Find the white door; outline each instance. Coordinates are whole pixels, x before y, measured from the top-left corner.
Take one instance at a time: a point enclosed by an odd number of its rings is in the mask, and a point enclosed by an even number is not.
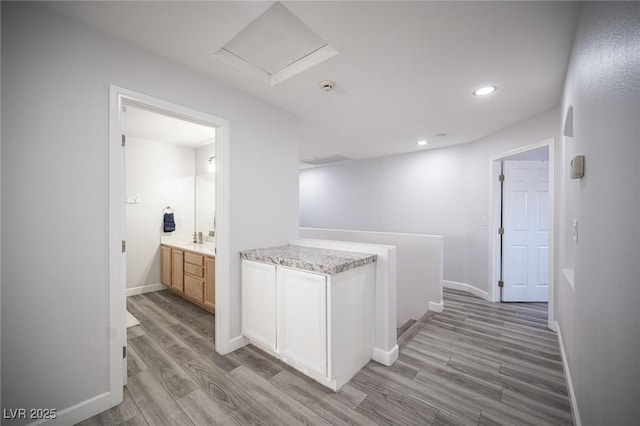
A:
[[[276,350],[276,266],[247,260],[242,260],[242,334],[254,341],[259,343],[274,351]]]
[[[505,160],[504,165],[503,210],[503,278],[504,282],[503,301],[510,302],[548,302],[549,248],[549,161],[527,161]]]
[[[326,276],[314,273],[279,267],[277,283],[278,303],[278,323],[277,344],[279,353],[287,359],[296,363],[298,368],[310,370],[323,376],[327,376],[327,280]]]

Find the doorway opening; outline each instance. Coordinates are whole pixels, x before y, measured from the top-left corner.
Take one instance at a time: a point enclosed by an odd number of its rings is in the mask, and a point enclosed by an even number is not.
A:
[[[227,120],[113,85],[110,89],[108,157],[109,183],[109,304],[110,324],[109,367],[111,407],[123,401],[123,387],[126,382],[126,347],[127,343],[126,320],[127,272],[126,252],[127,208],[130,204],[144,206],[145,198],[129,192],[127,187],[125,138],[126,130],[126,110],[152,114],[157,117],[176,120],[204,128],[215,129],[215,145],[202,150],[201,157],[207,154],[207,160],[215,156],[215,183],[206,181],[208,190],[215,187],[214,205],[215,209],[215,244],[216,248],[215,287],[215,347],[218,352],[226,352],[228,340],[228,278],[230,271],[229,224],[229,124]],[[182,226],[182,231],[192,227],[188,234],[196,230],[196,178],[194,164],[188,200],[179,200],[181,216],[176,216],[176,227]],[[211,208],[203,213],[204,223],[213,222]],[[199,157],[194,150],[193,158]],[[194,202],[189,208],[190,199]],[[164,213],[162,208],[158,214]]]
[[[490,265],[491,299],[495,302],[548,302],[548,326],[553,329],[554,240],[554,229],[553,205],[554,199],[554,140],[548,140],[504,153],[490,159],[491,183],[491,236]]]

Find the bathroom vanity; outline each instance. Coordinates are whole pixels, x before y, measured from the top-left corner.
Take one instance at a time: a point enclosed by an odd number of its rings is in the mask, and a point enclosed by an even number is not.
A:
[[[373,295],[375,254],[360,253],[291,245],[279,247],[242,251],[242,334],[252,343],[336,392],[371,359],[373,340]]]
[[[215,247],[213,243],[198,244],[194,243],[183,243],[172,241],[163,241],[161,245],[161,282],[175,293],[210,312],[215,314]]]

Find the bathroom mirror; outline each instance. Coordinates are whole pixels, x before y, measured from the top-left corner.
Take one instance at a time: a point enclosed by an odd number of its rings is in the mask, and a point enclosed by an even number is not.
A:
[[[210,232],[215,230],[215,225],[214,221],[215,213],[215,173],[203,173],[195,176],[195,232],[202,232],[206,242],[210,240],[206,238]]]
[[[202,232],[205,242],[213,242],[213,237],[209,236],[210,232],[215,231],[215,144],[212,143],[196,149],[195,158],[196,158],[195,177],[195,203],[194,216],[195,232]]]

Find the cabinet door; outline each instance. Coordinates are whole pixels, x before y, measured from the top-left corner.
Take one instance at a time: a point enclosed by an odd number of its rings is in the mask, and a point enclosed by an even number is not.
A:
[[[172,265],[172,251],[171,247],[161,246],[161,283],[169,287],[172,285],[171,267]]]
[[[280,354],[298,364],[322,375],[327,376],[327,316],[326,291],[327,281],[324,275],[279,267],[277,277],[278,289],[278,330],[277,338],[278,350]]]
[[[242,260],[242,334],[254,341],[264,345],[272,350],[276,350],[276,266],[257,262]]]
[[[211,257],[205,257],[204,282],[204,304],[211,312],[215,311],[215,258]]]
[[[183,273],[184,275],[183,262],[184,252],[180,250],[172,249],[172,287],[173,289],[182,293],[183,291]]]
[[[194,278],[188,275],[184,275],[184,295],[194,300],[199,303],[203,303],[203,280]]]

